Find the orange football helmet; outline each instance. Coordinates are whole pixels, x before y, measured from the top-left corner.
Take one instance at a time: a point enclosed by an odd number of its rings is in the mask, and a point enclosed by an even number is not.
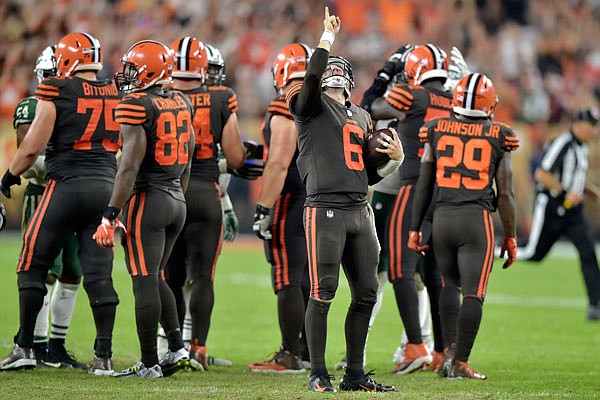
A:
[[[494,110],[498,100],[494,86],[492,82],[487,76],[477,73],[472,73],[465,76],[458,82],[453,91],[453,111],[458,114],[464,115],[470,117],[483,117],[492,118]]]
[[[411,52],[406,60],[405,69],[407,80],[409,84],[418,85],[429,79],[436,78],[441,78],[446,79],[448,76],[448,61],[446,52],[441,48],[431,43],[426,45],[416,46],[414,50]]]
[[[95,71],[100,71],[102,68],[102,52],[99,40],[87,33],[79,32],[77,33],[70,33],[61,38],[57,45],[55,53],[57,71],[59,76],[68,76],[77,71],[84,71],[88,70]]]
[[[186,36],[179,39],[171,44],[170,48],[174,52],[175,60],[175,64],[172,76],[175,78],[185,78],[200,79],[204,82],[208,65],[208,56],[205,44],[194,37]]]
[[[302,78],[305,76],[306,70],[312,51],[310,47],[302,43],[294,43],[286,46],[279,51],[275,57],[272,69],[273,77],[273,84],[277,92],[278,91],[284,88],[291,79]]]
[[[152,40],[144,40],[133,44],[120,60],[123,65],[123,71],[115,74],[115,79],[118,89],[126,92],[143,90],[152,86],[170,82],[175,63],[173,52],[167,46],[160,42]]]

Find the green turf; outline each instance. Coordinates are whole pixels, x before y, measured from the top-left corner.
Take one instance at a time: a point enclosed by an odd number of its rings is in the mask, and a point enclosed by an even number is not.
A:
[[[497,263],[490,280],[482,324],[471,358],[472,365],[488,375],[488,380],[483,382],[444,380],[431,373],[421,372],[404,377],[390,374],[392,355],[400,340],[401,326],[391,287],[387,287],[383,306],[370,337],[368,352],[368,369],[376,368],[376,379],[396,386],[398,392],[378,395],[389,398],[420,399],[522,399],[563,398],[586,399],[600,398],[600,324],[585,321],[585,295],[577,260],[555,257],[540,264],[517,263],[509,270],[502,270]],[[82,371],[42,370],[0,373],[0,399],[144,399],[157,398],[198,399],[296,399],[319,398],[325,395],[309,393],[306,388],[307,374],[291,375],[271,375],[249,372],[248,362],[264,360],[277,348],[280,340],[276,320],[275,298],[270,287],[269,272],[258,243],[252,251],[226,245],[218,265],[216,277],[216,300],[208,346],[211,354],[233,360],[233,367],[214,367],[203,373],[181,372],[170,378],[155,380],[118,380],[108,377],[93,377]],[[114,278],[120,298],[114,335],[114,356],[117,368],[128,367],[139,359],[130,280],[124,266],[122,251],[116,250]],[[15,269],[19,248],[17,239],[2,239],[0,243],[0,291],[3,300],[0,304],[0,357],[10,350],[18,322],[18,308]],[[81,291],[66,345],[81,360],[89,362],[92,357],[93,323],[85,294]],[[349,297],[344,278],[330,312],[327,358],[331,371],[343,352],[343,320]],[[325,396],[343,399],[372,398],[372,393],[339,393]],[[336,384],[342,377],[336,370]]]

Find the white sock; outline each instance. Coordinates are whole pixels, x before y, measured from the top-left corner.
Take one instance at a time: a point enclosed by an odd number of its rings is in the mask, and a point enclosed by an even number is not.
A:
[[[58,281],[52,297],[50,306],[52,315],[52,325],[50,333],[50,339],[65,339],[72,317],[74,310],[79,284],[71,284]]]
[[[47,342],[48,340],[48,329],[49,325],[48,321],[49,313],[49,307],[52,290],[53,286],[46,283],[47,293],[44,298],[43,302],[42,307],[39,312],[37,317],[34,332],[34,343]]]
[[[187,344],[191,343],[192,331],[192,318],[189,309],[190,300],[191,296],[191,285],[187,281],[183,288],[183,294],[185,305],[186,312],[183,324],[182,337],[185,343]]]
[[[421,334],[423,337],[427,336],[431,336],[432,325],[431,320],[431,312],[428,293],[425,288],[419,291],[418,292],[419,317],[421,329]]]

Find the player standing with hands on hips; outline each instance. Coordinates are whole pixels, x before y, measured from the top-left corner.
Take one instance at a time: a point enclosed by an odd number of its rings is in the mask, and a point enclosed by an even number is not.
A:
[[[293,86],[285,97],[297,126],[299,154],[297,164],[307,192],[304,221],[309,264],[310,296],[306,312],[305,322],[311,365],[311,372],[308,383],[309,390],[320,392],[335,392],[325,361],[328,311],[338,286],[340,261],[349,282],[352,298],[345,324],[347,367],[339,389],[349,391],[394,391],[394,387],[376,383],[363,368],[364,347],[370,318],[377,294],[377,268],[379,252],[372,211],[366,199],[368,186],[397,169],[404,156],[397,134],[392,130],[393,136],[381,135],[386,139],[379,142],[386,148],[378,150],[389,155],[391,159],[379,169],[365,164],[363,149],[366,136],[372,129],[372,120],[366,111],[348,101],[354,82],[350,63],[342,57],[328,55],[340,27],[340,18],[330,14],[326,6],[323,35],[309,62],[303,83]]]

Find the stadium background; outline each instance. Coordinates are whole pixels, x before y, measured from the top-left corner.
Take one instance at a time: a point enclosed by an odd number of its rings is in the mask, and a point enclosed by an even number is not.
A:
[[[599,105],[600,98],[600,0],[343,0],[329,1],[307,0],[200,0],[196,1],[176,0],[2,0],[0,4],[0,126],[0,168],[5,171],[17,146],[11,119],[14,107],[21,98],[32,94],[37,83],[33,73],[35,59],[45,46],[54,43],[67,32],[82,31],[91,33],[100,40],[104,55],[103,77],[110,77],[121,68],[120,58],[130,45],[141,39],[156,39],[168,44],[186,34],[217,46],[223,54],[227,67],[227,84],[235,89],[239,98],[239,118],[243,135],[260,141],[260,126],[267,106],[274,94],[270,69],[274,53],[285,44],[298,41],[314,46],[322,30],[322,7],[326,5],[342,19],[342,30],[336,39],[333,52],[348,58],[353,63],[356,86],[352,98],[357,103],[386,58],[402,44],[433,42],[449,51],[453,45],[460,48],[472,70],[488,74],[493,80],[500,100],[495,119],[511,124],[520,136],[522,146],[513,157],[520,235],[528,234],[534,192],[531,174],[541,153],[545,141],[567,128],[571,114],[582,106]],[[259,183],[233,179],[230,190],[243,232],[249,232]],[[595,142],[591,147],[588,181],[600,185],[600,146]],[[20,198],[23,184],[14,200],[3,200],[9,214],[9,228],[18,230],[20,219]],[[589,203],[587,209],[596,237],[600,237],[600,205]]]

